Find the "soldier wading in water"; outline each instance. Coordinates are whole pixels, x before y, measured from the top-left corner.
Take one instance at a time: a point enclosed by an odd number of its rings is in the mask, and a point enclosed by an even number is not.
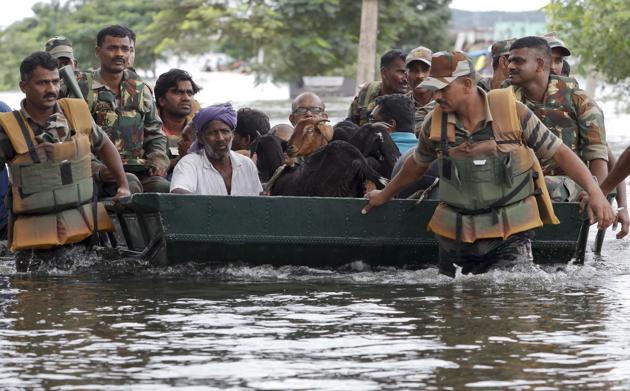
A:
[[[430,76],[421,86],[435,91],[436,108],[424,122],[415,154],[407,159],[400,173],[382,190],[375,190],[365,194],[368,201],[362,213],[385,203],[402,189],[422,176],[432,161],[438,159],[440,180],[440,202],[428,226],[436,235],[439,245],[439,267],[441,273],[454,277],[456,264],[462,266],[462,273],[482,273],[494,266],[504,267],[525,261],[532,261],[531,246],[532,230],[546,223],[557,223],[537,158],[552,159],[590,195],[588,211],[591,224],[597,221],[600,228],[608,227],[615,219],[612,209],[582,161],[558,137],[554,136],[526,106],[514,99],[510,89],[500,89],[487,93],[476,86],[474,69],[471,60],[463,52],[438,52],[433,55]]]

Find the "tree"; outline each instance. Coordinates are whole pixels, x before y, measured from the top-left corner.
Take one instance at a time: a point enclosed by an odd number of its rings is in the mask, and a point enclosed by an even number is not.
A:
[[[582,71],[595,69],[603,75],[607,81],[615,83],[630,77],[630,64],[626,60],[630,55],[630,42],[627,38],[630,34],[630,0],[553,0],[544,10],[550,18],[551,26],[562,38],[569,45],[572,55],[580,58],[580,67]]]

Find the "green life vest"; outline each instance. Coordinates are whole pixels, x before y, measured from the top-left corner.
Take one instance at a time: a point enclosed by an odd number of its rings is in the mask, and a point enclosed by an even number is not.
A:
[[[92,129],[92,121],[84,100],[67,98],[59,100],[59,104],[68,122],[69,127],[74,133],[69,140],[57,143],[47,144],[48,148],[37,151],[40,147],[29,124],[19,111],[0,114],[0,124],[7,135],[15,152],[15,157],[8,163],[11,179],[11,209],[12,217],[9,242],[12,250],[44,248],[81,241],[91,235],[93,230],[93,215],[98,214],[99,228],[111,229],[111,225],[102,206],[94,214],[90,206],[94,193],[91,165],[91,150],[90,137]]]
[[[471,243],[479,239],[496,238],[506,238],[513,234],[542,226],[541,215],[549,218],[550,222],[556,221],[550,201],[545,205],[538,205],[537,195],[547,194],[535,156],[523,142],[521,130],[511,89],[488,92],[488,104],[493,117],[492,133],[472,142],[467,141],[455,146],[455,128],[438,104],[433,112],[430,140],[439,143],[438,160],[440,178],[439,193],[441,202],[429,224],[429,229],[442,236],[455,240]],[[542,213],[538,209],[551,208]]]

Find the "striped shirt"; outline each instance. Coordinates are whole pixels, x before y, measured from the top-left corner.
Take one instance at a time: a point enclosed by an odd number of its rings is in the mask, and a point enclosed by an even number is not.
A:
[[[521,124],[523,139],[526,145],[533,149],[538,158],[542,160],[551,159],[558,149],[562,144],[562,140],[557,137],[522,103],[516,101],[516,111]],[[459,145],[465,142],[474,142],[475,139],[482,140],[488,139],[488,135],[492,135],[492,116],[489,107],[486,92],[478,88],[479,93],[485,98],[485,117],[483,123],[477,131],[473,132],[466,129],[454,113],[448,113],[448,122],[455,124],[455,142],[450,145],[450,147]],[[422,130],[419,135],[418,146],[414,155],[415,161],[422,167],[428,167],[432,161],[436,160],[440,147],[439,142],[429,140],[432,120],[432,112],[426,118],[422,126]]]

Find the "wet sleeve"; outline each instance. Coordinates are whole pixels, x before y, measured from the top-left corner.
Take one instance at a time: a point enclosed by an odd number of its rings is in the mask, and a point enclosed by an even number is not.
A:
[[[428,167],[437,157],[437,153],[433,147],[433,143],[429,140],[429,136],[432,122],[431,116],[427,116],[422,124],[422,128],[419,134],[418,144],[413,155],[415,161],[419,166],[424,167]]]
[[[159,151],[166,153],[167,139],[162,130],[162,123],[157,115],[153,95],[150,89],[145,84],[143,93],[144,103],[144,141],[143,145],[144,155],[146,156],[152,152]]]
[[[608,152],[606,142],[606,136],[603,113],[595,101],[588,96],[583,90],[576,90],[573,95],[573,102],[577,112],[577,123],[578,129],[577,152],[583,161],[587,162],[598,159],[608,160]]]
[[[539,119],[531,110],[521,103],[517,101],[517,114],[521,123],[521,127],[523,131],[523,137],[527,145],[532,148],[539,159],[544,160],[551,159],[558,149],[562,144],[562,140],[553,134]]]

